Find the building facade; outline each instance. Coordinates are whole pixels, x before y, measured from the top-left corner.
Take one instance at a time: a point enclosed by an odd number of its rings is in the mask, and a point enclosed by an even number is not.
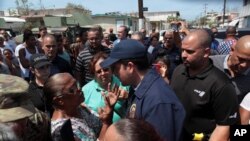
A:
[[[250,27],[250,0],[243,0],[243,6],[240,11],[239,18],[240,16],[239,21],[239,27]]]
[[[131,31],[138,31],[138,17],[130,16],[122,14],[116,12],[114,13],[110,13],[100,14],[92,15],[92,18],[95,25],[99,25],[106,31],[108,31],[109,28],[113,28],[113,32],[116,33],[119,26],[124,25],[130,28]]]

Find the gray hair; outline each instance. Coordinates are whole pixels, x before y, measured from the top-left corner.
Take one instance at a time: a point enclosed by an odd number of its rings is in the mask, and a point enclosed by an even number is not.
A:
[[[133,33],[131,37],[133,39],[135,39],[133,38],[137,36],[139,41],[143,41],[143,33],[138,31],[137,31]]]
[[[8,124],[8,126],[2,123],[0,123],[0,140],[3,141],[20,141],[20,140],[15,133],[11,127],[13,126],[9,126]],[[7,123],[10,124],[12,123]]]

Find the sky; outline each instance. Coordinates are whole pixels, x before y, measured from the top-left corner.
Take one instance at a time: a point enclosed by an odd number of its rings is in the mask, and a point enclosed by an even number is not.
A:
[[[209,12],[214,11],[219,12],[223,12],[223,0],[143,0],[143,6],[148,8],[148,12],[165,11],[179,11],[181,18],[188,20],[193,20],[204,15],[205,11],[205,4],[206,6],[206,11]],[[31,8],[36,9],[40,9],[41,7],[40,1],[45,8],[63,8],[69,3],[80,4],[92,11],[92,14],[103,14],[109,12],[119,12],[123,13],[136,12],[138,11],[138,0],[29,0],[29,4]],[[237,11],[241,9],[239,8],[243,6],[243,0],[227,0],[226,9]],[[6,10],[16,8],[15,0],[0,0],[0,10]]]

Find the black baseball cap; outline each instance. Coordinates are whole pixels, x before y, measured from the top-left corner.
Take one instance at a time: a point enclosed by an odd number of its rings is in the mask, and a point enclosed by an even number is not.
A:
[[[42,54],[35,54],[31,56],[30,59],[30,63],[31,67],[35,68],[39,68],[46,65],[50,65],[51,64],[49,60],[46,55]]]

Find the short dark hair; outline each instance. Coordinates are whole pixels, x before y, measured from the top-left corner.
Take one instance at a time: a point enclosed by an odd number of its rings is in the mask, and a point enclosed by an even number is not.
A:
[[[33,34],[33,32],[29,29],[24,29],[23,34],[23,44],[27,39],[28,34]]]
[[[101,39],[101,34],[103,34],[99,32],[101,31],[97,28],[95,27],[92,28],[91,27],[88,31],[88,33],[91,32],[97,32],[98,33],[98,37],[99,35]]]
[[[237,33],[236,28],[235,26],[229,26],[226,31],[226,34],[233,35],[235,35]]]
[[[23,34],[23,38],[24,42],[25,42],[31,38],[31,37],[35,37],[36,36],[32,33],[26,33],[28,34]]]
[[[152,36],[151,38],[150,36],[150,41],[151,43],[153,39],[156,38],[158,42],[159,40],[160,39],[156,36]]]
[[[167,51],[165,49],[161,48],[157,50],[157,56],[155,62],[160,61],[162,61],[168,66],[166,67],[170,67],[171,63],[170,65],[170,59],[168,55],[167,56]]]
[[[128,63],[129,62],[130,62],[134,63],[137,67],[138,70],[141,71],[145,70],[149,68],[149,64],[148,60],[147,55],[144,56],[139,58],[135,58],[123,59],[120,60],[116,63],[120,63],[126,66]]]
[[[126,34],[127,36],[128,34],[130,29],[126,26],[124,25],[119,26],[122,27],[123,27]]]
[[[153,126],[147,122],[143,120],[135,119],[123,119],[113,124],[115,128],[119,135],[126,139],[124,140],[131,141],[162,141],[161,137],[159,135],[155,130]]]
[[[47,30],[47,27],[42,25],[39,27],[39,32],[43,30]]]

